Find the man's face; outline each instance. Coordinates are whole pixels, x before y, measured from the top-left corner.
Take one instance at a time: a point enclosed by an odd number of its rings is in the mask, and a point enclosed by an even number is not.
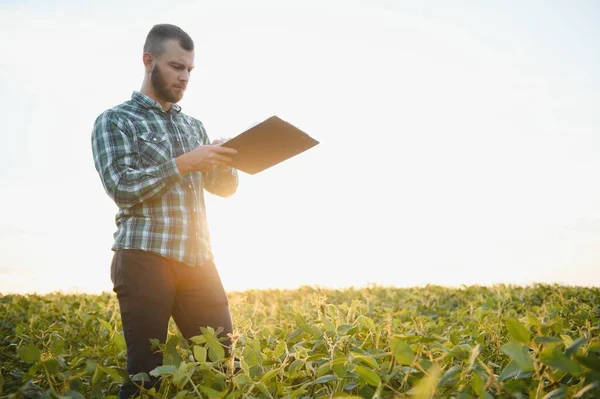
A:
[[[190,73],[194,67],[194,51],[187,51],[182,48],[176,40],[169,40],[164,42],[164,51],[155,61],[151,74],[151,83],[156,93],[160,100],[173,103],[179,102],[182,98],[190,77]]]

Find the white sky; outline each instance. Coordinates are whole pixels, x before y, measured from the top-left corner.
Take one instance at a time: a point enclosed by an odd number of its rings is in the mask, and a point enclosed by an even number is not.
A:
[[[89,134],[97,114],[128,99],[143,81],[142,44],[153,23],[175,23],[188,32],[196,42],[196,68],[182,104],[183,111],[203,121],[212,137],[231,136],[275,113],[322,141],[319,146],[256,176],[242,175],[238,194],[226,200],[206,194],[217,265],[227,290],[312,285],[327,287],[362,286],[371,283],[396,286],[550,282],[600,286],[600,188],[596,179],[600,168],[600,8],[595,1],[530,2],[512,1],[465,2],[351,1],[257,1],[248,2],[185,1],[93,2],[0,2],[0,107],[2,114],[0,157],[0,210],[0,292],[94,291],[111,290],[109,273],[116,207],[104,192],[93,164]]]

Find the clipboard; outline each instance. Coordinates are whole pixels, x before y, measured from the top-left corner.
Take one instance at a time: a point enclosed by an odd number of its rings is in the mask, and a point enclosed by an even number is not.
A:
[[[232,157],[232,166],[237,169],[249,174],[253,175],[273,166],[316,146],[319,142],[298,128],[274,115],[220,145],[235,149],[239,152]]]

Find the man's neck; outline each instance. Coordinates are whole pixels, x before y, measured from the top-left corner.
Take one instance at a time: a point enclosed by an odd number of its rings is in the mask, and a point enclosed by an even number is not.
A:
[[[164,112],[168,112],[171,108],[172,107],[172,103],[170,102],[166,102],[161,100],[153,89],[152,87],[147,87],[146,85],[142,85],[140,92],[141,93],[150,97],[156,101],[159,102]]]

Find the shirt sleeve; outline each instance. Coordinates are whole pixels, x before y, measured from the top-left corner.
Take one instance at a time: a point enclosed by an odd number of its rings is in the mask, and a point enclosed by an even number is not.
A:
[[[223,197],[227,197],[233,195],[237,190],[239,182],[237,171],[234,167],[226,170],[215,168],[210,171],[203,174],[204,188],[211,193]]]
[[[120,208],[130,208],[142,202],[151,200],[161,196],[182,179],[174,159],[159,165],[144,168],[140,168],[139,155],[135,150],[133,143],[133,135],[113,113],[106,111],[95,120],[92,136],[92,147],[94,162],[106,192]]]
[[[223,197],[228,197],[234,194],[237,190],[239,183],[238,173],[235,168],[231,168],[224,170],[216,167],[208,172],[203,172],[203,179],[204,189],[213,194]],[[210,140],[203,125],[200,121],[196,120],[202,139],[202,144],[206,145],[210,144]]]

